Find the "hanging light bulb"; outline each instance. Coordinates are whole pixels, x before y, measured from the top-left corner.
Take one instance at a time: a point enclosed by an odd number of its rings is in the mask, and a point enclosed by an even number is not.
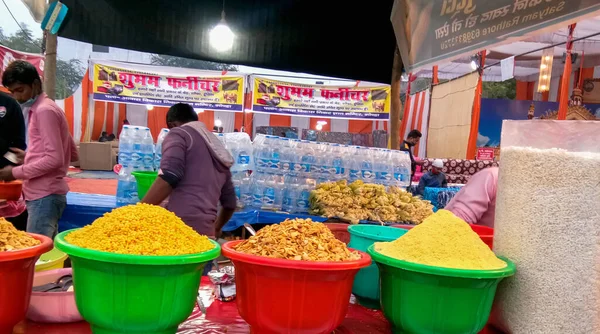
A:
[[[222,121],[219,119],[218,119],[214,121],[214,125],[218,127],[221,127],[222,125]]]
[[[221,13],[221,19],[219,23],[210,31],[209,36],[210,45],[214,48],[219,52],[229,51],[232,48],[235,37],[235,35],[226,23],[225,19],[224,0],[223,2],[223,9]]]
[[[199,114],[200,113],[204,113],[204,110],[202,109],[194,108],[194,111]]]
[[[153,110],[154,106],[153,108],[153,105],[146,105],[147,110],[150,110],[148,111]]]
[[[537,91],[540,93],[548,92],[550,87],[550,83],[552,74],[552,70],[554,50],[553,48],[549,48],[542,51],[542,55],[540,64],[539,73],[538,86]]]
[[[316,130],[320,131],[321,130],[323,129],[323,124],[319,123],[316,125]]]
[[[473,55],[472,57],[471,55],[471,60],[470,65],[472,70],[474,71],[478,69],[479,65],[479,55]]]

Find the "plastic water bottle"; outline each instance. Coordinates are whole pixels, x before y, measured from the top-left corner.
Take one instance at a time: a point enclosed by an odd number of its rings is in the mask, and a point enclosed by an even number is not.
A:
[[[298,193],[296,203],[296,210],[295,208],[296,213],[307,213],[309,209],[310,203],[309,199],[310,197],[310,192],[315,189],[316,185],[316,181],[313,179],[302,179],[298,188]]]
[[[160,168],[160,163],[162,159],[162,145],[164,140],[166,136],[169,132],[169,129],[163,128],[160,133],[157,139],[157,141],[155,149],[154,162],[154,166],[155,170],[159,170]]]
[[[237,149],[235,157],[236,163],[241,170],[249,170],[252,168],[251,164],[252,148],[249,143],[243,142],[236,142]]]
[[[298,177],[294,175],[289,175],[285,177],[283,195],[282,210],[286,211],[290,213],[294,213],[297,212],[297,207],[298,197],[300,189],[300,182]]]
[[[294,172],[294,157],[296,153],[294,147],[293,149],[294,142],[287,138],[279,137],[280,143],[279,142],[280,153],[280,168],[281,174],[285,175],[289,175],[290,173]]]
[[[269,147],[269,143],[272,141],[271,136],[266,136],[263,142],[256,147],[257,156],[256,163],[256,167],[258,171],[266,171],[270,169],[272,164],[271,161],[271,147]]]
[[[315,148],[315,163],[313,166],[314,169],[313,174],[319,179],[326,182],[329,178],[329,172],[327,164],[327,156],[329,148],[327,143],[316,143]]]
[[[121,131],[119,139],[119,154],[118,156],[119,164],[123,165],[127,165],[131,164],[133,151],[132,130],[129,125],[124,125]]]
[[[247,172],[244,171],[240,172],[232,172],[232,180],[237,200],[237,207],[242,208],[252,203],[249,200],[251,195],[250,190],[250,179]]]
[[[154,171],[154,141],[151,133],[149,128],[145,128],[143,134],[141,143],[142,167],[142,171]]]
[[[251,206],[257,208],[261,208],[263,205],[263,200],[265,184],[265,174],[261,172],[252,173],[251,178],[252,185],[251,186]]]
[[[350,183],[361,179],[361,163],[362,159],[361,155],[362,148],[359,146],[353,146],[348,149],[350,153],[347,159],[348,170],[349,169],[348,176]]]
[[[373,168],[373,163],[374,153],[373,155],[374,150],[372,149],[365,148],[360,150],[360,158],[361,164],[360,162],[361,179],[366,183],[371,183],[375,181],[375,174]]]
[[[132,168],[126,164],[121,166],[122,167],[118,175],[118,181],[116,198],[117,206],[122,206],[131,204],[135,204],[138,200],[137,188],[137,184],[135,178],[132,174]]]
[[[392,185],[393,171],[391,161],[391,151],[386,149],[378,149],[374,151],[375,155],[373,161],[376,183],[388,186],[388,185]]]
[[[327,162],[328,175],[331,180],[338,180],[346,178],[346,170],[345,168],[342,147],[340,144],[334,144],[330,146],[329,153],[326,158]]]
[[[301,166],[300,171],[302,176],[309,177],[313,177],[315,171],[314,166],[316,160],[314,148],[311,142],[302,139],[301,143],[300,156],[301,154],[300,162]]]
[[[266,178],[265,183],[263,197],[263,208],[273,210],[281,210],[282,204],[282,191],[284,186],[282,177],[278,175],[274,174],[268,174]]]
[[[143,158],[142,145],[142,138],[143,132],[141,128],[136,126],[137,127],[133,127],[131,135],[132,145],[133,149],[132,150],[132,155],[131,162],[130,166],[136,171],[142,170],[143,165],[142,156]]]
[[[274,173],[281,173],[281,157],[282,141],[278,137],[274,136],[267,136],[268,141],[265,142],[265,145],[270,145],[270,151],[269,149],[271,159],[270,160],[270,167]]]

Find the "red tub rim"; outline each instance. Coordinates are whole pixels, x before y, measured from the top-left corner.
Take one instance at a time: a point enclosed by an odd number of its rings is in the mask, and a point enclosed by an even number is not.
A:
[[[292,260],[272,258],[247,254],[239,252],[232,248],[245,240],[236,240],[234,241],[230,241],[222,245],[222,254],[233,261],[237,260],[253,264],[282,268],[304,270],[322,270],[326,271],[339,270],[347,270],[360,269],[369,266],[371,263],[371,258],[367,253],[352,249],[351,250],[361,254],[361,258],[357,260],[345,261],[340,262],[324,261],[320,262],[312,261]]]
[[[40,255],[51,250],[53,246],[52,240],[46,236],[32,233],[26,233],[37,240],[41,241],[41,244],[31,247],[24,249],[13,251],[8,251],[0,252],[0,262],[4,262],[18,260],[35,257]]]

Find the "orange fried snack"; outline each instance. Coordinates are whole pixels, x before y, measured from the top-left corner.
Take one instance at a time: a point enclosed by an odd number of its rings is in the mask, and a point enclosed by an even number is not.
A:
[[[5,251],[9,251],[22,249],[32,247],[40,244],[40,241],[30,236],[26,233],[22,231],[17,230],[13,225],[4,218],[0,217],[0,252]]]
[[[267,226],[258,231],[256,235],[251,237],[238,245],[235,249],[240,252],[260,256],[292,260],[315,261],[347,261],[360,259],[361,255],[348,249],[344,243],[335,238],[333,234],[324,224],[315,222],[310,219],[296,219],[292,220],[286,220],[279,224],[275,224]]]

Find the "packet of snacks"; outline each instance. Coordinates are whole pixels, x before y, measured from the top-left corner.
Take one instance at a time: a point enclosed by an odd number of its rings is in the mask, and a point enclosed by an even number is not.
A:
[[[225,302],[234,300],[236,296],[235,275],[235,270],[233,266],[225,266],[215,270],[210,271],[207,275],[212,283],[214,284],[214,293],[216,298],[221,301],[225,301]]]

